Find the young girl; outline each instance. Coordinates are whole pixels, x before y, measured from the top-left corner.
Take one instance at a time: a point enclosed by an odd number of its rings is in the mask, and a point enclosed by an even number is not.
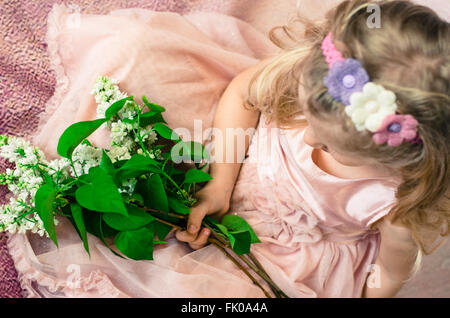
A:
[[[58,225],[60,247],[57,251],[48,241],[16,235],[10,239],[10,248],[23,284],[31,295],[51,296],[188,297],[265,297],[261,290],[214,246],[206,244],[209,232],[200,228],[201,220],[208,214],[220,217],[227,213],[235,213],[248,221],[262,242],[252,246],[252,252],[276,284],[290,297],[390,297],[395,295],[417,266],[421,253],[427,254],[437,247],[438,237],[447,235],[450,218],[449,196],[450,48],[450,25],[429,9],[404,1],[377,1],[382,28],[369,28],[367,7],[373,2],[359,0],[342,2],[320,23],[305,22],[303,31],[296,34],[289,28],[283,29],[292,41],[289,46],[271,33],[273,39],[284,51],[244,70],[228,84],[214,112],[213,126],[223,131],[227,128],[258,128],[251,139],[246,141],[247,154],[243,163],[212,163],[209,170],[214,179],[196,194],[200,202],[192,209],[186,233],[179,231],[168,243],[155,251],[155,260],[150,262],[124,260],[115,256],[94,237],[90,237],[91,259],[87,256],[77,235],[65,222]],[[92,118],[96,106],[91,101],[74,105],[72,111],[78,111],[77,120]],[[123,89],[136,96],[149,87],[133,86],[122,73],[114,71],[124,85]],[[53,144],[42,141],[48,126],[41,129],[36,140],[50,152]],[[191,116],[186,108],[185,126],[190,124],[189,119],[211,113],[209,108]],[[207,64],[216,73],[233,64]],[[177,91],[184,82],[180,79],[171,83]],[[168,87],[159,85],[156,99]],[[260,45],[267,52],[274,52],[273,47]],[[167,114],[176,113],[169,105]],[[138,47],[149,54],[156,54]]]

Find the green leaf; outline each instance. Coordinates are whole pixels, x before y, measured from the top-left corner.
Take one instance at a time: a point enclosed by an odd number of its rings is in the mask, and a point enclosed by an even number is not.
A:
[[[83,215],[87,232],[99,238],[107,238],[114,237],[119,231],[112,228],[103,221],[102,216],[105,214],[83,209]]]
[[[77,202],[83,207],[89,210],[107,213],[115,213],[127,215],[127,211],[123,201],[123,199],[112,177],[99,167],[92,167],[89,171],[89,183],[78,188],[75,194]]]
[[[45,182],[45,184],[48,184],[54,187],[54,182],[51,176],[45,172],[41,170],[41,173],[43,178]]]
[[[167,126],[161,123],[155,123],[153,127],[154,130],[161,136],[166,139],[177,141],[181,140],[178,134],[170,128]]]
[[[236,254],[241,255],[250,253],[251,240],[251,236],[249,231],[241,231],[237,232],[229,232],[228,236],[230,239],[230,243],[233,250]]]
[[[176,167],[171,166],[167,167],[166,165],[166,168],[165,168],[167,172],[170,176],[175,176],[182,175],[184,176],[186,172],[182,170],[178,169],[174,168]]]
[[[167,237],[168,233],[172,230],[172,227],[166,224],[157,221],[153,223],[154,228],[158,238],[160,239],[158,240],[163,240]]]
[[[105,112],[105,117],[108,121],[109,120],[121,110],[128,101],[131,101],[135,98],[132,96],[130,96],[123,99],[117,101],[110,106],[109,107]]]
[[[160,176],[158,174],[154,174],[147,180],[149,195],[150,193],[150,203],[149,207],[166,212],[169,212],[169,205],[168,200],[163,183]]]
[[[110,158],[104,149],[102,149],[102,156],[101,161],[99,167],[108,174],[114,177],[116,175],[116,171],[112,162]]]
[[[123,165],[129,161],[130,160],[118,160],[114,162],[113,165],[115,169],[120,169]]]
[[[76,183],[78,187],[80,187],[86,184],[91,182],[91,178],[92,176],[88,174],[84,174],[84,175],[79,176]]]
[[[103,148],[102,152],[103,152],[100,164],[100,168],[102,169],[113,178],[114,181],[117,186],[120,186],[120,184],[118,180],[116,178],[116,170],[110,158],[107,154],[105,150]]]
[[[135,230],[148,224],[155,221],[155,218],[145,211],[133,205],[127,205],[128,216],[124,216],[122,215],[109,213],[103,215],[103,221],[111,227],[115,229],[120,231],[124,231]]]
[[[121,232],[116,235],[114,242],[119,251],[128,257],[135,260],[153,260],[154,234],[150,227],[143,227],[137,230],[127,231]]]
[[[186,172],[185,179],[183,183],[199,183],[208,181],[213,179],[209,174],[201,170],[195,169],[191,169]]]
[[[156,150],[158,149],[162,149],[166,147],[166,145],[157,145],[152,148]]]
[[[217,223],[215,224],[216,226],[223,234],[228,235],[228,231],[226,227],[224,225]]]
[[[94,146],[89,142],[90,141],[86,139],[84,140],[83,141],[81,144],[90,146]]]
[[[190,214],[190,208],[188,207],[182,202],[176,198],[174,198],[170,196],[167,196],[168,200],[169,208],[173,211],[179,214],[185,215]]]
[[[114,175],[115,173],[115,169],[113,164],[111,160],[104,149],[102,151],[102,156],[100,164],[100,168],[101,168],[106,172],[111,175]]]
[[[144,200],[141,194],[136,192],[135,192],[131,195],[130,202],[136,202],[143,206],[146,205]]]
[[[219,236],[225,239],[228,238],[228,232],[227,228],[219,223],[218,222],[218,221],[213,218],[209,216],[205,216],[203,220],[203,222],[215,231],[217,236]]]
[[[159,105],[152,103],[149,102],[146,96],[143,96],[142,99],[144,103],[149,109],[152,112],[165,112],[166,110],[165,108]]]
[[[87,237],[87,233],[83,216],[82,209],[80,205],[76,203],[71,203],[70,206],[72,216],[79,234],[83,242],[84,247],[88,254],[90,255],[90,254]]]
[[[148,186],[148,179],[139,179],[135,186],[134,193],[135,193],[139,194],[142,198],[144,203],[144,205],[148,207],[150,205],[150,201],[151,197]]]
[[[91,121],[84,121],[73,124],[66,129],[63,133],[59,139],[57,149],[58,154],[66,158],[71,159],[74,149],[84,140],[89,136],[103,124],[108,119],[98,119]]]
[[[161,173],[161,171],[158,167],[158,163],[157,161],[142,155],[137,154],[132,157],[123,165],[117,170],[116,178],[121,181],[139,176],[143,174],[150,173],[150,172],[157,173]]]
[[[152,124],[159,123],[167,123],[164,119],[161,114],[161,112],[146,112],[146,113],[141,114],[139,118],[141,127],[145,127]]]
[[[236,232],[247,231],[250,233],[251,239],[251,243],[259,243],[261,242],[256,235],[254,231],[248,223],[242,218],[236,215],[230,214],[226,214],[222,219],[221,224],[225,226],[226,226],[230,233],[231,232]]]
[[[121,258],[125,258],[124,257],[112,249],[109,245],[105,238],[111,237],[115,236],[118,232],[117,230],[111,228],[107,225],[105,223],[102,219],[102,214],[91,211],[86,211],[84,208],[83,211],[86,222],[87,231],[101,239],[105,246],[115,255]]]
[[[83,141],[95,131],[105,122],[112,118],[125,104],[128,100],[133,100],[133,96],[130,96],[114,103],[106,110],[105,114],[105,118],[103,118],[91,121],[84,121],[75,123],[68,127],[63,133],[60,138],[58,143],[57,150],[58,154],[66,158],[71,159],[72,154],[75,148]]]
[[[54,221],[54,204],[57,194],[57,190],[50,184],[45,184],[36,191],[35,197],[35,206],[36,210],[44,225],[45,229],[56,246],[58,246]]]

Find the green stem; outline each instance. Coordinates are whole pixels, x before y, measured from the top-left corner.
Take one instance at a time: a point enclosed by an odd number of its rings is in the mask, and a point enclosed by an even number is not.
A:
[[[244,255],[237,255],[244,263],[267,283],[276,297],[279,298],[289,298],[272,280],[266,272],[262,266],[252,254],[249,255],[250,260]],[[210,225],[203,221],[202,224],[204,227],[208,228],[213,236],[211,239],[211,237],[207,240],[211,243],[215,242],[215,245],[219,244],[223,249],[231,248],[229,241],[225,238],[220,236]],[[138,207],[146,211],[174,217],[180,219],[187,221],[188,215],[180,215],[149,208],[142,207]],[[179,230],[185,230],[185,227],[173,224],[167,221],[161,219],[153,215],[157,221],[165,224],[175,228]]]
[[[230,254],[228,252],[224,246],[218,241],[212,238],[211,237],[208,241],[214,245],[220,250],[237,266],[251,279],[253,283],[259,287],[263,292],[267,298],[272,298],[271,296],[255,278]]]
[[[168,156],[164,162],[164,163],[161,169],[163,170],[161,171],[165,171],[165,167],[167,163],[170,158],[170,156]]]
[[[133,131],[137,137],[139,141],[141,148],[147,157],[150,158],[150,156],[143,142],[143,138],[140,134],[140,116],[142,112],[142,111],[146,106],[143,107],[138,109],[140,110],[137,113],[137,134],[136,132],[134,127],[133,126]]]
[[[72,167],[74,173],[76,178],[78,179],[79,177],[74,167],[73,161],[70,157],[71,168]]]
[[[174,217],[180,219],[187,220],[186,216],[181,215],[173,213],[161,211],[159,210],[148,208],[140,206],[137,206],[141,209],[148,212],[152,212],[169,216]]]
[[[225,246],[219,241],[213,238],[209,238],[208,241],[214,245],[220,250],[235,264],[250,278],[255,285],[256,285],[263,291],[267,298],[272,298],[270,295],[253,276],[234,258],[231,254],[227,252]],[[167,225],[179,230],[185,230],[185,228],[167,221],[161,219],[157,217],[155,217],[156,221]]]
[[[248,255],[239,255],[239,258],[248,266],[259,276],[265,281],[266,281],[277,298],[281,298],[285,297],[288,298],[288,296],[283,293],[262,268],[263,267],[259,265],[259,266],[254,263],[252,263],[246,256]]]
[[[183,196],[185,200],[188,200],[188,197],[184,194],[182,190],[179,186],[168,174],[163,171],[162,170],[162,174],[176,187]]]
[[[35,212],[34,210],[30,210],[32,211],[27,211],[22,213],[19,215],[14,219],[14,223],[16,223],[20,221],[27,216]]]

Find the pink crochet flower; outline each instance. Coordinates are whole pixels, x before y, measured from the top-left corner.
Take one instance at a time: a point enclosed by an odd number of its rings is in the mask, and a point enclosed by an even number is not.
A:
[[[373,136],[373,139],[376,144],[382,144],[386,142],[391,146],[395,147],[401,145],[405,141],[413,141],[417,136],[417,127],[418,123],[416,119],[411,115],[400,115],[392,114],[387,116],[384,120],[382,125]]]
[[[336,48],[333,42],[332,38],[332,34],[331,31],[323,41],[321,46],[323,54],[324,55],[329,66],[329,69],[331,69],[335,62],[339,61],[343,61],[345,60],[342,55]]]

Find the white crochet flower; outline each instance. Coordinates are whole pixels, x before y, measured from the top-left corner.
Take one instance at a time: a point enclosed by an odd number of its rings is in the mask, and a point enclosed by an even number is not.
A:
[[[362,131],[366,129],[372,132],[376,132],[381,126],[384,119],[387,115],[393,114],[397,111],[396,97],[394,93],[386,89],[381,86],[371,82],[364,85],[364,87],[362,92],[353,93],[350,98],[350,105],[345,108],[347,115],[350,116],[358,131]]]

